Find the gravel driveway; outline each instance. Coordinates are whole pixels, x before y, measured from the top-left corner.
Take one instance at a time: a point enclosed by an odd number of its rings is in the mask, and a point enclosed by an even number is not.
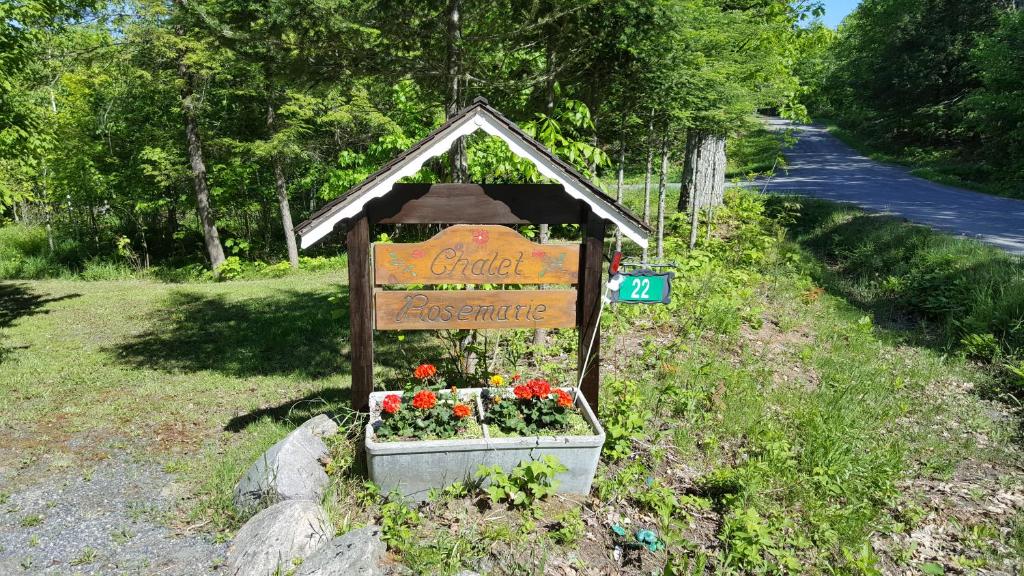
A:
[[[59,453],[51,453],[29,469],[17,471],[18,481],[14,481],[10,469],[0,471],[0,544],[0,575],[9,576],[38,574],[83,575],[151,575],[200,576],[214,573],[226,554],[226,545],[213,542],[207,534],[179,534],[171,527],[173,505],[179,494],[172,476],[162,471],[156,463],[137,461],[123,453],[85,467],[71,460],[63,461]],[[35,481],[25,482],[25,476],[37,477]]]
[[[827,132],[823,127],[794,125],[787,121],[773,118],[766,121],[775,129],[796,128],[798,142],[785,153],[790,168],[777,174],[766,187],[769,192],[802,194],[834,201],[854,203],[868,210],[890,213],[948,232],[977,239],[1016,254],[1024,254],[1024,201],[998,197],[938,184],[913,176],[907,168],[879,163],[864,157]]]

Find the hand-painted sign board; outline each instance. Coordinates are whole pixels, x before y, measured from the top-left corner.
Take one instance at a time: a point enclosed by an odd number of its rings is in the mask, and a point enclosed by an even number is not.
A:
[[[659,303],[666,304],[670,302],[671,292],[671,281],[674,276],[674,272],[657,272],[650,270],[638,270],[619,273],[613,281],[618,281],[618,288],[610,291],[610,298],[611,302],[634,303]]]
[[[579,245],[538,244],[531,242],[511,228],[495,225],[456,225],[447,228],[428,240],[416,243],[378,243],[374,245],[374,266],[375,284],[418,284],[427,285],[450,284],[576,284],[579,276]]]
[[[375,290],[374,297],[375,328],[379,330],[497,329],[522,328],[564,328],[576,326],[576,289],[562,290],[483,290],[461,291],[437,290],[416,291],[396,290],[391,291]]]

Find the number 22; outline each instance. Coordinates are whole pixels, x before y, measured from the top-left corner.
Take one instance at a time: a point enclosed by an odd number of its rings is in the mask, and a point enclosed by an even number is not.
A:
[[[650,279],[648,278],[640,278],[633,281],[633,290],[630,298],[636,300],[641,299],[649,299]]]

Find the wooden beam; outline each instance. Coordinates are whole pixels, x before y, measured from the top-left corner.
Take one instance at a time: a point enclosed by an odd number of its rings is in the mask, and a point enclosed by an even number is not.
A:
[[[351,364],[351,404],[354,410],[368,411],[368,398],[373,389],[373,337],[372,314],[372,282],[370,268],[370,235],[368,218],[364,215],[349,223],[346,238],[348,258],[350,336]]]
[[[580,224],[585,231],[580,254],[580,277],[577,296],[577,315],[579,339],[578,346],[578,376],[582,393],[596,414],[598,409],[600,373],[600,336],[599,315],[603,286],[603,254],[606,225],[605,221],[588,209],[584,209]],[[594,347],[587,354],[592,342]]]
[[[388,194],[367,204],[366,210],[372,224],[504,224],[564,224],[577,223],[582,202],[569,195],[561,185],[553,184],[506,185],[456,184],[396,184]]]

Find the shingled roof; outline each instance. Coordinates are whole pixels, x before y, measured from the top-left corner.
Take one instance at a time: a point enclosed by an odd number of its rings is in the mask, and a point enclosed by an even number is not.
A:
[[[426,161],[448,151],[455,140],[481,130],[504,141],[515,154],[532,162],[542,175],[562,185],[566,193],[588,204],[596,215],[617,226],[625,236],[645,248],[651,229],[625,207],[606,194],[568,163],[559,158],[488,104],[484,98],[477,98],[474,102],[341,196],[327,204],[310,218],[295,227],[295,232],[300,235],[302,248],[307,248],[331,232],[338,223],[358,215],[369,201],[386,195],[399,180],[415,174]]]

